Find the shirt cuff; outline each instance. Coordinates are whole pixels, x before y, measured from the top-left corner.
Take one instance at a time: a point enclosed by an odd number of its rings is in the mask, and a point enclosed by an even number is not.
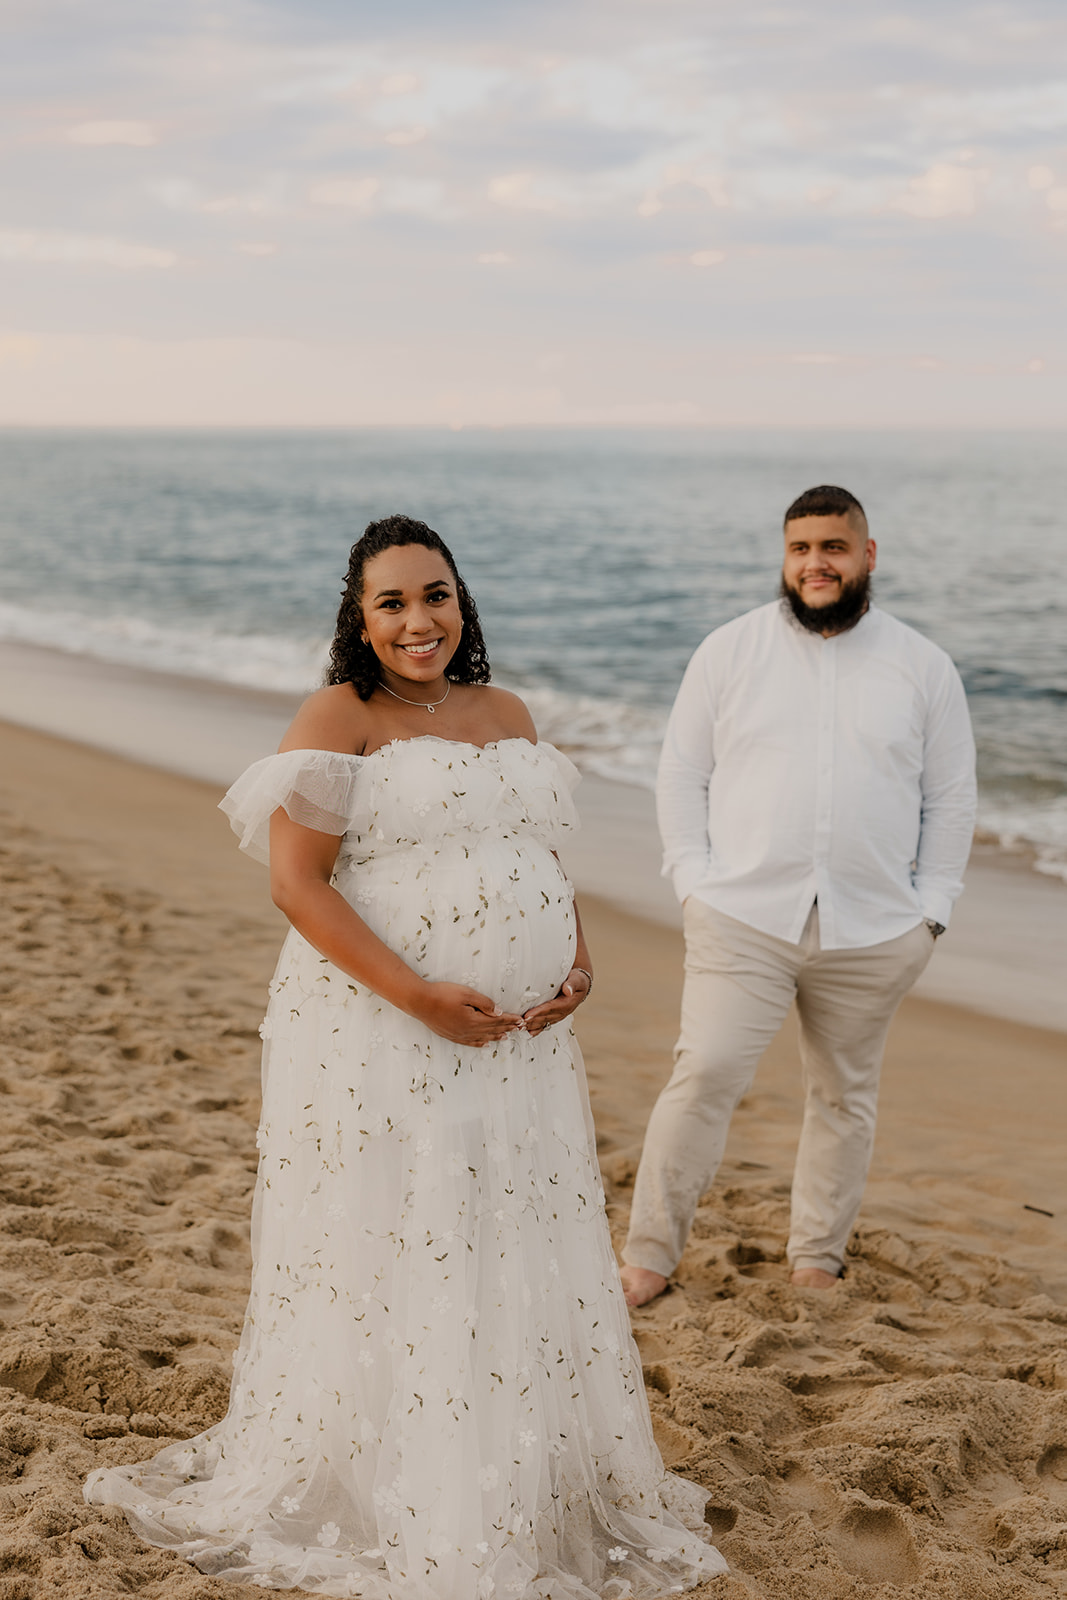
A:
[[[924,919],[935,922],[946,928],[948,928],[954,904],[953,898],[944,893],[928,888],[919,887],[918,894],[920,908]]]
[[[704,877],[707,869],[707,862],[703,859],[687,859],[667,869],[664,875],[670,875],[676,896],[681,905],[693,892]]]

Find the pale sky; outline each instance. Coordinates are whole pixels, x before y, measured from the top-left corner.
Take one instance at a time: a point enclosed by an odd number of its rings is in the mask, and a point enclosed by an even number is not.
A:
[[[1067,9],[1061,0],[1012,0],[989,6],[930,0],[889,5],[823,0],[800,6],[706,0],[394,0],[7,0],[0,23],[0,422],[17,424],[716,423],[1063,427],[1067,422]]]

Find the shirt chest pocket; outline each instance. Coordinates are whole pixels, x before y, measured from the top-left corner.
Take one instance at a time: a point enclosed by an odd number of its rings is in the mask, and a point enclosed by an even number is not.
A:
[[[865,745],[898,749],[921,743],[922,733],[918,696],[913,684],[898,676],[865,675],[852,686],[852,714],[849,719],[855,736]]]

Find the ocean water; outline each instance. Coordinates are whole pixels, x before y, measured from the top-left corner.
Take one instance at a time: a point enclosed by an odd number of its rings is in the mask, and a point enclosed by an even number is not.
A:
[[[818,482],[843,483],[864,501],[879,547],[876,601],[947,648],[964,676],[979,744],[981,824],[1004,841],[1032,844],[1043,870],[1067,875],[1067,451],[1060,435],[742,431],[391,430],[261,432],[5,431],[0,440],[0,635],[155,669],[266,687],[302,690],[319,682],[350,545],[371,518],[401,510],[430,522],[450,544],[479,605],[496,677],[527,696],[544,735],[575,749],[582,764],[623,781],[650,784],[665,717],[687,659],[707,631],[777,592],[783,508],[804,488]]]

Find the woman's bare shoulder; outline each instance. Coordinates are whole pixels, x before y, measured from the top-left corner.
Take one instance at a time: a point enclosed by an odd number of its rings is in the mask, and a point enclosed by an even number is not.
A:
[[[482,707],[486,720],[499,730],[496,737],[503,738],[521,737],[537,743],[537,731],[528,707],[518,695],[510,691],[493,686],[478,687],[478,694],[483,697]]]
[[[299,749],[319,749],[347,754],[360,753],[366,740],[367,717],[364,705],[351,684],[329,685],[315,692],[303,702],[281,742],[278,753]]]

